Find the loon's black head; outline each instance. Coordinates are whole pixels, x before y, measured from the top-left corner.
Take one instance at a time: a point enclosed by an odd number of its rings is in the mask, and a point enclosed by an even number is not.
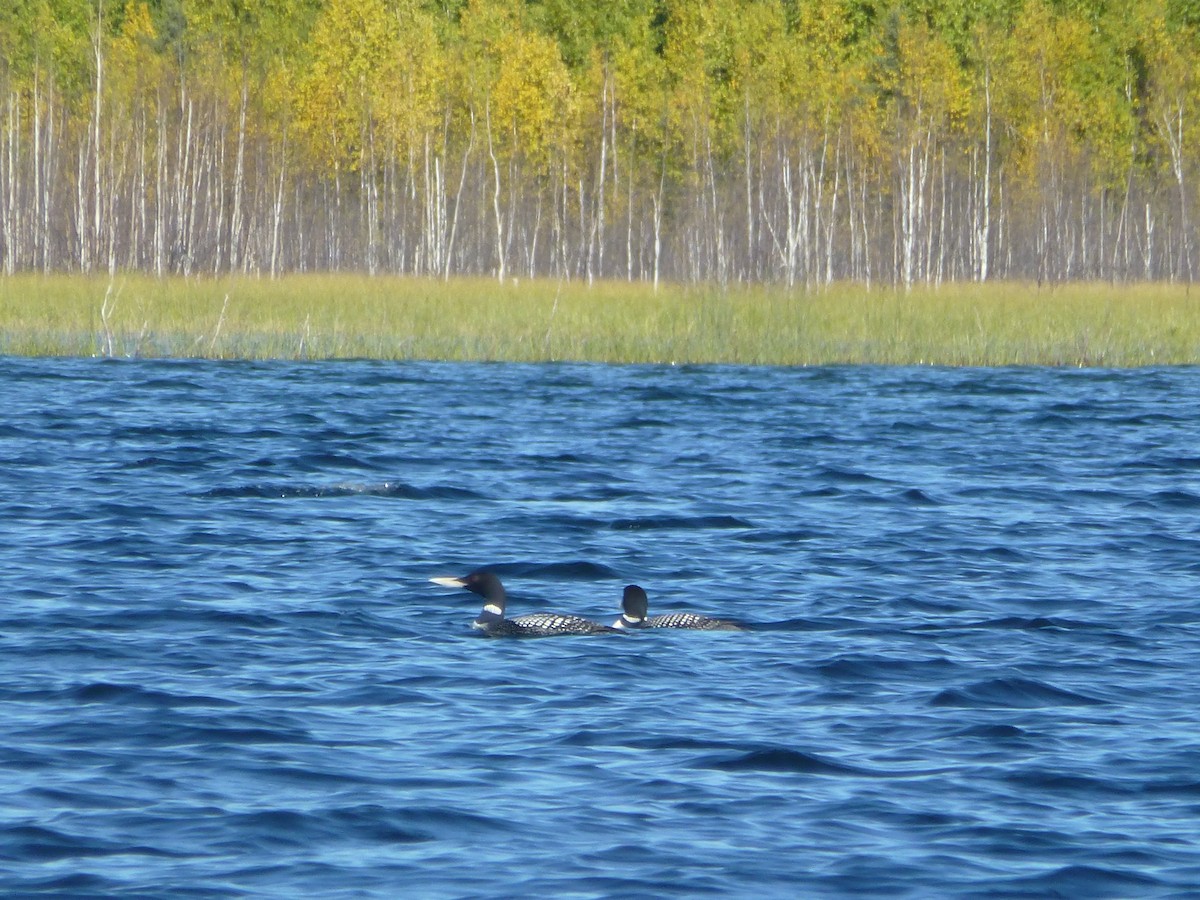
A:
[[[504,613],[506,597],[504,588],[498,576],[487,570],[477,570],[465,576],[459,577],[440,577],[429,579],[434,583],[445,586],[460,587],[483,597],[485,602],[483,613],[501,617]]]
[[[648,600],[646,592],[640,586],[631,584],[624,588],[622,603],[623,612],[620,618],[612,625],[616,628],[638,628],[642,626],[648,614]]]

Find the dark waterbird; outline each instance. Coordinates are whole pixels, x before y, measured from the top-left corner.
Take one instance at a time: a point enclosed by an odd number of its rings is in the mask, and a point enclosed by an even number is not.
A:
[[[464,588],[484,598],[484,606],[472,626],[489,636],[506,637],[541,637],[561,635],[584,635],[620,632],[618,630],[576,615],[548,612],[536,613],[505,619],[506,593],[499,577],[487,570],[478,570],[462,577],[432,577],[431,582],[444,586]]]
[[[678,612],[648,617],[648,599],[645,590],[637,585],[627,585],[624,590],[622,601],[623,614],[614,622],[613,627],[619,629],[668,628],[704,630],[742,631],[744,627],[734,622],[689,612]]]

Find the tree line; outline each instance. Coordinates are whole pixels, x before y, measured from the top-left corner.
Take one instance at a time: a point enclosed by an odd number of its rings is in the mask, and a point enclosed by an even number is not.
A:
[[[908,286],[949,280],[1192,279],[1198,265],[1195,227],[1200,141],[1200,5],[1194,0],[7,0],[0,12],[0,264],[5,272],[144,272],[181,275],[352,270],[425,275],[780,283],[812,287],[843,279]]]

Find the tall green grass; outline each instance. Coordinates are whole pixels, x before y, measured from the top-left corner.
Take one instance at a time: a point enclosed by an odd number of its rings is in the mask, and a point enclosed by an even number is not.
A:
[[[537,280],[502,285],[483,279],[432,280],[348,275],[300,275],[277,279],[157,279],[134,275],[108,278],[19,276],[0,278],[0,354],[34,355],[248,358],[343,358],[785,364],[794,365],[842,363],[970,365],[1136,366],[1200,363],[1200,297],[1183,286],[1075,284],[1046,288],[1026,284],[948,285],[905,292],[847,284],[807,293],[766,286],[719,289],[670,285],[656,292],[646,285],[608,282],[593,285]]]

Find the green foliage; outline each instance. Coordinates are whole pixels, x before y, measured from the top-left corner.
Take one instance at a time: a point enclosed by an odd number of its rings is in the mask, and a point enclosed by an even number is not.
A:
[[[937,70],[914,74],[931,91],[936,78],[955,113],[974,101],[951,96],[980,83],[981,35],[987,34],[993,63],[1006,56],[1008,64],[994,72],[1009,133],[1028,161],[1037,131],[1046,144],[1045,118],[1063,126],[1063,137],[1096,153],[1111,181],[1126,165],[1148,86],[1144,3],[1124,0],[664,0],[151,0],[105,0],[103,25],[108,42],[128,40],[130,20],[152,41],[148,49],[200,76],[230,70],[262,83],[281,75],[297,85],[291,111],[310,143],[315,158],[327,165],[353,166],[366,124],[381,106],[392,107],[382,116],[395,134],[416,135],[445,111],[449,91],[472,90],[477,110],[494,94],[509,134],[531,157],[543,158],[548,144],[578,141],[578,136],[548,133],[576,120],[568,109],[598,59],[613,67],[632,140],[664,146],[663,124],[669,125],[675,146],[686,147],[703,135],[727,149],[742,125],[748,102],[759,115],[817,114],[825,120],[851,98],[869,104],[871,84],[854,66],[885,50],[874,85],[889,93],[898,89],[900,26],[907,30],[911,64]],[[97,23],[97,0],[9,0],[0,6],[0,76],[21,82],[37,71],[52,74],[61,91],[83,98],[93,84],[92,42]],[[1198,0],[1162,0],[1158,14],[1171,45],[1186,56],[1200,52]],[[166,78],[170,62],[153,68]],[[948,66],[942,51],[947,47],[955,54]]]
[[[315,24],[309,42],[309,66],[298,90],[297,121],[310,142],[310,150],[318,162],[338,168],[353,169],[361,165],[365,138],[375,114],[375,100],[382,92],[376,84],[377,76],[391,58],[396,39],[396,20],[389,15],[382,0],[329,0]]]
[[[385,133],[399,157],[406,158],[419,151],[426,136],[436,130],[449,78],[449,61],[438,42],[436,17],[411,0],[400,0],[394,9],[395,27],[391,32],[379,70],[371,80],[375,94],[373,103]]]
[[[491,114],[495,123],[511,140],[507,151],[530,161],[536,169],[544,169],[549,163],[551,147],[561,138],[561,124],[569,118],[572,95],[572,85],[555,43],[548,38],[535,32],[517,30],[506,33],[497,43],[498,71],[491,93]]]
[[[68,98],[77,99],[83,96],[93,82],[93,66],[91,56],[91,34],[95,27],[96,11],[89,0],[8,0],[0,6],[0,77],[7,76],[21,83],[28,83],[36,74],[51,77]]]
[[[588,65],[594,50],[606,55],[619,43],[626,42],[643,22],[655,20],[661,14],[662,0],[529,0],[526,5],[528,21],[537,30],[554,40],[560,49],[563,60],[572,71],[580,71]],[[650,35],[650,46],[661,45],[661,36]]]
[[[741,254],[734,279],[791,276],[802,242],[810,269],[823,254],[831,267],[858,252],[853,277],[879,278],[896,243],[896,210],[905,202],[924,217],[923,252],[967,272],[965,244],[999,244],[1039,215],[1045,248],[1051,207],[1085,209],[1099,197],[1128,258],[1140,253],[1170,277],[1191,277],[1199,262],[1192,227],[1200,166],[1200,0],[1,0],[0,85],[9,115],[0,132],[18,171],[0,201],[0,256],[16,245],[26,268],[76,249],[83,268],[102,255],[78,249],[117,233],[141,235],[158,228],[159,256],[171,252],[183,272],[197,253],[259,229],[257,255],[210,252],[258,266],[283,243],[285,210],[310,243],[353,221],[372,245],[391,230],[410,228],[391,248],[401,270],[423,252],[448,272],[466,252],[517,256],[523,240],[530,270],[576,273],[620,249],[627,265],[670,252],[680,259]],[[997,235],[978,209],[995,205]]]

